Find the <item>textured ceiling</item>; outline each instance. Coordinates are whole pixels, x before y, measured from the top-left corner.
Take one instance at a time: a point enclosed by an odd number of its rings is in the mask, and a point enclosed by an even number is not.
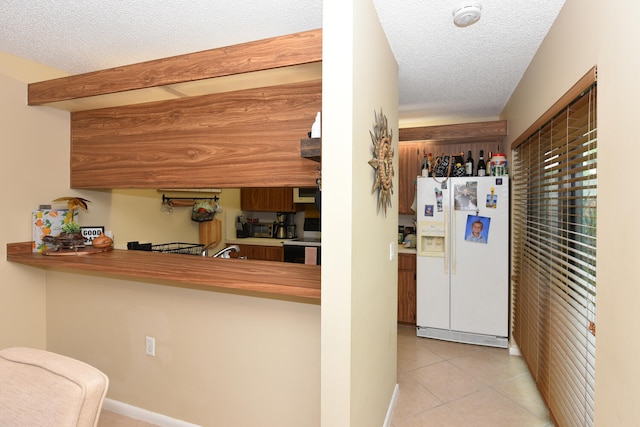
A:
[[[219,47],[322,27],[322,0],[189,0],[141,0],[126,2],[106,0],[0,0],[0,50],[75,74]],[[443,0],[373,0],[399,66],[400,76],[400,118],[402,122],[455,122],[498,117],[563,5],[565,0],[483,0],[479,2]],[[483,16],[476,24],[463,28],[456,27],[451,20],[454,8],[469,3],[481,3]]]

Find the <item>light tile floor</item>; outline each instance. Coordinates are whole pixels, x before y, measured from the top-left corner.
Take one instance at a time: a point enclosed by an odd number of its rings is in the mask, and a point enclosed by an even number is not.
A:
[[[481,346],[462,344],[417,337],[415,328],[398,326],[398,374],[399,394],[392,420],[392,427],[429,427],[433,426],[478,427],[486,426],[497,427],[554,426],[522,358],[509,355],[508,350]]]
[[[399,394],[392,420],[391,427],[430,427],[434,426],[451,427],[545,427],[554,426],[529,374],[524,360],[518,356],[510,356],[508,350],[448,342],[416,337],[415,328],[398,326],[398,374]],[[103,410],[98,427],[150,427],[153,425]]]

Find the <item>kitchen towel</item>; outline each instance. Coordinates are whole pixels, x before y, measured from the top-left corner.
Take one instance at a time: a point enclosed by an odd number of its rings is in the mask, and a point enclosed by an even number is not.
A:
[[[317,265],[317,248],[315,247],[311,247],[307,246],[306,248],[305,246],[305,264]]]

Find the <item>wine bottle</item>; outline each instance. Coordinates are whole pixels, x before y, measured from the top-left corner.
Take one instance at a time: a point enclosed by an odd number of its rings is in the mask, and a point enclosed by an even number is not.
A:
[[[485,176],[486,174],[486,165],[484,159],[483,150],[480,150],[479,154],[479,158],[477,168],[477,176]]]
[[[425,153],[423,157],[422,168],[421,174],[424,178],[425,177],[429,176],[429,164],[427,154]]]
[[[465,164],[465,168],[466,176],[473,176],[474,168],[474,161],[472,157],[471,150],[470,151],[469,149],[467,158]]]

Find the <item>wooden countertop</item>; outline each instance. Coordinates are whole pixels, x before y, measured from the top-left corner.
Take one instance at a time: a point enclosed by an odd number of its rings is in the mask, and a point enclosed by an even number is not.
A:
[[[417,253],[417,251],[415,247],[413,248],[407,248],[403,245],[398,244],[398,252],[399,254],[403,254],[416,255]]]
[[[275,295],[281,295],[305,298],[311,300],[320,301],[321,270],[320,266],[266,261],[238,259],[226,259],[186,255],[116,249],[107,252],[77,256],[47,256],[32,252],[32,242],[7,243],[7,261],[42,268],[89,272],[126,278],[140,278],[162,280],[178,286],[182,284],[204,287],[240,290]]]

